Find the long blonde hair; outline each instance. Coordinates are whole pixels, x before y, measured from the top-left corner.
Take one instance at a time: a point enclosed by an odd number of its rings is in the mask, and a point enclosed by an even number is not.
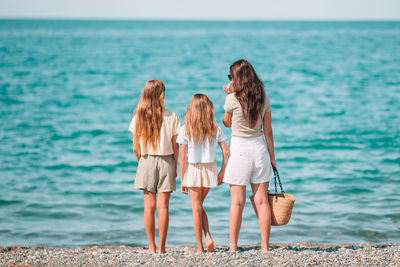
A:
[[[210,143],[217,132],[217,125],[214,119],[214,107],[212,102],[206,95],[202,94],[195,94],[192,99],[189,105],[184,119],[185,127],[185,132],[190,141],[192,137],[195,143],[199,144],[201,140],[205,141],[207,137]]]
[[[151,80],[147,81],[138,104],[135,110],[135,137],[137,141],[142,140],[144,145],[147,149],[150,145],[154,149],[156,149],[158,145],[160,137],[160,131],[163,121],[163,115],[165,110],[164,103],[164,98],[165,88],[164,83],[160,80]]]

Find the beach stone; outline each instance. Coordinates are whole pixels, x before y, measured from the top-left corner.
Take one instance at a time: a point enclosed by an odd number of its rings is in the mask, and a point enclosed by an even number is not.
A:
[[[230,253],[227,246],[217,246],[218,250],[212,253],[197,253],[194,246],[171,247],[167,249],[167,253],[162,255],[145,253],[145,248],[139,247],[118,246],[114,247],[102,247],[96,246],[79,248],[13,247],[0,247],[0,266],[19,265],[42,266],[169,266],[275,266],[310,266],[315,265],[332,266],[400,266],[400,244],[346,244],[338,245],[302,244],[275,244],[269,252],[261,252],[259,245],[240,246],[239,251]]]

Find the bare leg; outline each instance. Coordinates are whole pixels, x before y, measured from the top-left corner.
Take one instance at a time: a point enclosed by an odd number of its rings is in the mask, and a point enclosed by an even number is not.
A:
[[[271,213],[270,209],[267,195],[268,191],[268,182],[260,184],[251,184],[254,197],[254,202],[256,206],[258,214],[259,223],[261,236],[261,250],[265,251],[269,251],[269,241],[271,225]]]
[[[242,221],[242,214],[245,203],[246,191],[246,186],[230,185],[231,197],[231,204],[229,221],[230,243],[230,251],[233,252],[237,250],[237,245],[239,234],[240,229]]]
[[[202,188],[200,187],[189,187],[189,192],[192,204],[192,209],[193,219],[194,229],[196,237],[197,243],[197,252],[203,252],[204,248],[202,242],[202,237],[203,219],[202,196],[201,191],[202,193]]]
[[[205,237],[206,245],[207,252],[214,252],[215,250],[214,243],[209,230],[208,218],[204,208],[203,208],[202,219],[202,224]],[[204,187],[202,188],[201,197],[201,205],[203,206],[203,203],[206,197],[209,192],[210,188]]]
[[[158,219],[159,239],[159,253],[165,253],[165,246],[168,228],[169,222],[169,200],[171,192],[165,192],[161,193],[158,193],[157,202]]]
[[[149,253],[155,253],[156,251],[155,236],[155,220],[154,216],[156,207],[156,193],[153,193],[146,190],[144,190],[144,221],[145,229],[149,244],[149,247],[147,251]]]

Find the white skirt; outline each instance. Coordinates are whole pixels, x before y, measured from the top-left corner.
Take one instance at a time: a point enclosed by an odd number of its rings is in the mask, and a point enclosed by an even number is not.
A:
[[[216,187],[218,184],[218,178],[217,180],[218,172],[216,162],[212,162],[210,163],[188,163],[186,173],[185,171],[184,177],[183,186],[188,187]]]

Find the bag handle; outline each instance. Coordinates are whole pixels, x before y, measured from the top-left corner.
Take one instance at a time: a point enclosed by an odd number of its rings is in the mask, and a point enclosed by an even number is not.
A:
[[[278,195],[277,184],[277,180],[278,180],[281,191],[281,194],[285,193],[284,189],[283,191],[283,188],[280,178],[278,170],[273,165],[272,168],[273,166],[274,178],[275,194],[275,199],[277,202]]]

